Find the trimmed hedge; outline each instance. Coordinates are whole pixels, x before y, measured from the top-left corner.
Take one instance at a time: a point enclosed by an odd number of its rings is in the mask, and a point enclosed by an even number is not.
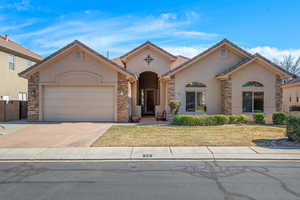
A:
[[[300,142],[300,114],[296,115],[289,115],[287,119],[287,132],[286,132],[288,139],[295,141]]]
[[[253,119],[256,124],[265,124],[265,117],[264,113],[254,113],[253,115]]]
[[[177,125],[196,126],[211,126],[229,124],[241,124],[246,123],[249,121],[247,116],[245,115],[225,115],[219,114],[221,115],[178,115],[174,116],[172,123],[172,124]]]
[[[286,125],[287,123],[288,114],[283,112],[275,112],[277,113],[273,113],[272,118],[273,124],[280,125]]]

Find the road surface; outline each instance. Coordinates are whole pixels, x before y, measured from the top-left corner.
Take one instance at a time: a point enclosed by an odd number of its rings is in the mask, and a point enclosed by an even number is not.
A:
[[[73,162],[16,163],[12,162],[8,163],[0,162],[0,199],[7,200],[81,200],[89,199],[106,200],[212,200],[237,200],[241,199],[250,200],[258,199],[269,200],[291,200],[300,199],[300,162],[281,162],[261,161],[257,162],[249,161],[238,162],[228,161],[213,162],[187,161],[159,161],[127,162]]]

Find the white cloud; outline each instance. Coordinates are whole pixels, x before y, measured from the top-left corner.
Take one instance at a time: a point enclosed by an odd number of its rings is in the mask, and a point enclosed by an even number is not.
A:
[[[282,60],[284,56],[291,55],[295,57],[299,57],[300,55],[300,49],[279,49],[274,47],[264,46],[259,46],[254,48],[248,49],[249,52],[254,53],[258,53],[262,55],[271,60]]]
[[[214,39],[220,36],[219,34],[211,33],[202,32],[194,31],[178,31],[173,33],[175,34],[173,35],[187,37],[192,37],[196,38],[203,39],[207,40]]]
[[[203,47],[197,47],[181,46],[170,46],[168,47],[164,47],[164,49],[168,51],[174,55],[180,55],[185,56],[189,58],[191,58],[197,55],[202,52],[207,48]]]
[[[110,18],[101,16],[97,13],[82,11],[84,12],[77,16],[68,17],[68,15],[58,18],[56,22],[30,32],[17,34],[13,37],[19,42],[24,43],[30,42],[31,48],[39,53],[40,52],[47,52],[51,50],[53,51],[60,48],[76,39],[85,43],[101,53],[105,53],[109,49],[114,57],[121,52],[114,51],[114,49],[119,48],[123,49],[134,48],[132,45],[137,45],[147,40],[156,41],[162,41],[165,43],[175,44],[180,39],[209,40],[218,36],[216,33],[209,33],[193,30],[185,30],[199,16],[195,13],[184,14],[179,16],[172,13],[165,13],[155,16],[122,16]],[[187,52],[184,55],[190,56],[195,54],[192,48],[185,47]],[[181,53],[184,51],[177,48],[177,51]]]
[[[32,8],[31,4],[29,0],[16,0],[18,1],[14,1],[4,2],[1,6],[0,4],[0,9],[16,9],[18,11],[28,10],[28,9]]]

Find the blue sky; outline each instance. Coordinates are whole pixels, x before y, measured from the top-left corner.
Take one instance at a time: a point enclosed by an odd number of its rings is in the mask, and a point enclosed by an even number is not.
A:
[[[50,1],[40,0],[0,0],[0,34],[9,34],[11,38],[41,55],[46,56],[74,40],[78,39],[104,55],[109,51],[111,57],[122,55],[143,42],[149,40],[176,55],[180,54],[190,57],[194,56],[225,37],[251,52],[258,52],[272,59],[281,57],[290,53],[296,56],[300,55],[300,0],[253,0],[249,1],[223,0],[199,0],[195,1],[189,0],[155,1],[117,1],[85,0],[83,5],[71,0]]]

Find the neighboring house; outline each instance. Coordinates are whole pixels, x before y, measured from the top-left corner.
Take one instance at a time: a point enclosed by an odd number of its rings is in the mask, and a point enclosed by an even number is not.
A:
[[[25,79],[18,76],[18,73],[22,71],[36,63],[42,60],[42,57],[34,53],[11,40],[7,36],[0,36],[0,100],[27,100],[27,91],[28,81]]]
[[[128,121],[132,116],[139,117],[146,115],[154,115],[158,113],[169,112],[168,103],[172,100],[179,100],[181,104],[180,113],[189,114],[233,114],[263,112],[269,115],[274,112],[282,110],[282,80],[290,78],[291,74],[258,54],[252,55],[225,39],[191,59],[180,56],[175,56],[148,41],[115,60],[109,60],[80,42],[75,41],[51,55],[39,63],[20,73],[22,77],[29,79],[29,110],[28,114],[29,120],[64,121]]]
[[[288,112],[300,112],[300,77],[290,81],[286,84],[283,87],[283,111]]]

